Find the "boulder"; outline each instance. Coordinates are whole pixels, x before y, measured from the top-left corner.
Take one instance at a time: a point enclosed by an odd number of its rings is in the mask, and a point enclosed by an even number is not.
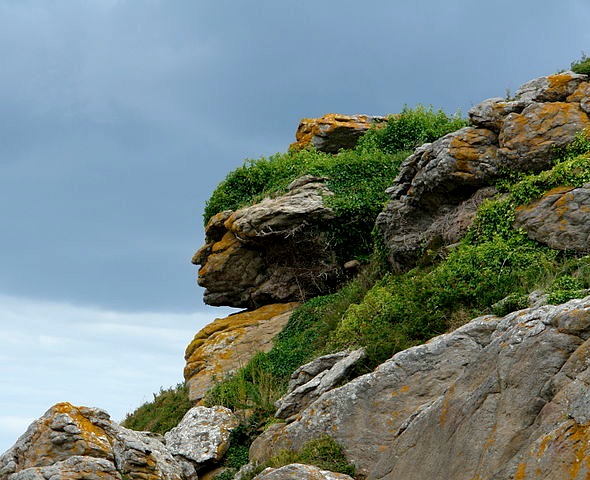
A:
[[[506,166],[514,169],[525,170],[542,170],[550,167],[555,155],[555,148],[564,146],[571,142],[577,133],[590,126],[590,120],[587,113],[574,103],[562,102],[554,102],[550,103],[531,103],[520,113],[510,113],[504,120],[503,127],[498,138],[500,147],[498,151]]]
[[[456,243],[465,233],[474,218],[477,208],[485,199],[495,195],[496,189],[487,186],[498,175],[499,161],[497,155],[497,135],[489,129],[468,127],[447,135],[436,141],[422,146],[403,162],[394,186],[387,190],[391,200],[377,219],[377,225],[383,234],[389,253],[389,258],[394,270],[401,271],[411,267],[418,261],[420,252],[424,249],[439,249],[443,246]]]
[[[517,208],[515,227],[524,229],[530,238],[545,244],[554,249],[575,251],[581,253],[590,253],[590,183],[579,188],[562,187],[551,190],[540,199],[530,204]]]
[[[480,479],[584,479],[589,475],[590,399],[587,388],[590,381],[590,366],[586,360],[590,352],[590,296],[557,306],[547,305],[515,312],[504,317],[486,316],[478,318],[451,333],[437,337],[427,343],[399,353],[370,373],[325,393],[302,412],[293,423],[272,425],[252,445],[250,454],[254,461],[263,461],[277,451],[291,449],[328,433],[342,446],[346,456],[366,478],[397,480],[422,480],[426,478]]]
[[[310,363],[303,366],[296,370],[292,376],[287,394],[277,402],[277,410],[275,417],[283,419],[288,419],[310,404],[321,395],[343,382],[352,369],[365,355],[364,348],[353,351],[345,351],[319,358]],[[308,376],[312,376],[309,380],[305,381]]]
[[[195,468],[193,464],[182,458],[175,457],[165,446],[161,437],[147,432],[137,432],[126,429],[111,421],[107,413],[99,409],[74,406],[68,403],[60,403],[49,409],[41,418],[34,422],[18,440],[15,445],[0,457],[0,480],[46,480],[50,478],[71,479],[92,479],[183,480],[196,479]]]
[[[376,124],[381,124],[387,121],[386,117],[363,115],[358,115],[327,114],[319,118],[306,118],[301,120],[296,132],[296,142],[289,147],[292,149],[299,150],[311,146],[318,150],[328,153],[336,153],[341,149],[350,149],[355,147],[360,137],[372,126]]]
[[[192,402],[199,402],[215,382],[233,373],[246,364],[259,351],[268,352],[272,347],[272,340],[284,327],[298,303],[267,305],[253,311],[246,311],[213,321],[198,332],[187,348],[185,354],[186,365],[184,371],[184,377],[189,390],[189,397]]]
[[[240,420],[227,408],[220,406],[209,408],[202,406],[197,406],[189,410],[178,425],[164,435],[167,448],[174,455],[183,457],[199,465],[209,461],[219,461],[228,449],[231,431],[238,426]]]
[[[556,154],[556,148],[566,146],[582,129],[589,128],[590,84],[588,76],[567,72],[539,78],[525,84],[518,90],[514,99],[491,98],[473,107],[468,113],[473,127],[468,127],[417,148],[414,153],[403,162],[394,184],[388,191],[391,199],[384,211],[376,219],[388,250],[390,263],[396,271],[406,270],[416,265],[424,254],[425,259],[445,253],[446,247],[455,243],[463,236],[473,219],[478,205],[495,193],[492,186],[503,170],[538,171],[550,167]]]
[[[256,480],[333,480],[354,480],[349,475],[322,470],[316,466],[294,463],[278,468],[267,468],[253,479]]]
[[[225,305],[240,308],[256,308],[267,304],[292,302],[328,292],[344,278],[342,266],[337,263],[332,245],[326,233],[327,226],[335,216],[333,211],[325,205],[323,199],[332,194],[321,178],[307,176],[293,183],[287,194],[274,198],[267,198],[257,204],[235,211],[221,212],[210,219],[206,228],[206,244],[193,256],[193,263],[201,266],[198,277],[198,284],[206,288],[203,301],[211,305]]]
[[[588,76],[569,71],[552,75],[537,78],[525,83],[516,92],[514,100],[527,103],[536,102],[560,102],[566,100],[567,97],[574,93],[580,84],[588,82]]]

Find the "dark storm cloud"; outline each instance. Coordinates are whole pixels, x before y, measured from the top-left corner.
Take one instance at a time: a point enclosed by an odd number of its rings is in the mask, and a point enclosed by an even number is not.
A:
[[[332,111],[386,114],[417,102],[465,112],[470,105],[490,96],[501,95],[531,77],[564,68],[583,49],[588,7],[581,2],[488,2],[481,4],[465,1],[372,2],[367,5],[347,1],[285,2],[102,1],[88,2],[2,2],[1,6],[0,53],[4,61],[1,83],[0,186],[6,199],[0,211],[8,227],[2,241],[3,269],[0,275],[0,288],[7,293],[92,302],[124,308],[194,308],[200,301],[188,260],[201,241],[200,211],[215,184],[244,159],[286,149],[299,119]]]

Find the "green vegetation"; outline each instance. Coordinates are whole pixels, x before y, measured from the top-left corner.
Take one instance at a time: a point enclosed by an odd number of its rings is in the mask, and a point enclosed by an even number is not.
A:
[[[358,146],[362,149],[377,149],[389,153],[406,150],[411,150],[425,143],[433,141],[445,135],[468,125],[467,120],[463,119],[459,113],[449,116],[441,109],[434,111],[432,106],[426,107],[420,105],[413,109],[405,106],[400,114],[390,116],[385,127],[371,130],[361,138]]]
[[[576,73],[590,75],[590,58],[584,52],[579,60],[575,61],[571,63],[571,70]]]
[[[204,398],[207,405],[224,405],[238,412],[249,412],[232,436],[230,449],[222,463],[228,470],[217,479],[230,478],[246,462],[249,444],[273,419],[274,403],[285,391],[289,377],[296,368],[320,355],[347,348],[366,347],[367,357],[352,375],[364,373],[399,351],[423,342],[436,335],[457,327],[478,315],[491,314],[503,315],[527,306],[529,293],[543,289],[550,303],[558,303],[588,294],[590,286],[590,257],[554,250],[529,239],[526,234],[513,228],[516,207],[529,203],[555,187],[584,185],[590,181],[590,136],[582,132],[568,148],[560,150],[552,168],[537,174],[506,172],[497,185],[500,195],[482,204],[470,229],[461,242],[444,252],[423,252],[428,259],[409,272],[397,275],[386,272],[378,236],[370,230],[385,199],[383,191],[396,175],[401,160],[416,143],[435,140],[428,135],[441,134],[465,124],[457,117],[443,117],[442,113],[420,107],[390,119],[386,127],[369,131],[354,149],[333,156],[307,149],[249,162],[229,175],[213,194],[205,212],[205,220],[218,211],[237,208],[285,191],[287,184],[302,174],[322,175],[335,195],[327,199],[337,213],[341,231],[334,225],[334,238],[340,238],[343,253],[367,259],[359,274],[335,293],[310,299],[296,310],[268,353],[260,353],[235,374],[218,382]],[[332,439],[327,437],[307,445],[299,452],[281,452],[265,466],[279,466],[296,461],[314,464],[326,469],[351,473],[342,452]],[[144,405],[126,419],[125,424],[133,428],[166,430],[183,415],[167,423],[162,421],[165,395],[187,408],[182,395],[162,390],[154,399],[154,406]],[[132,425],[136,416],[157,419],[149,424],[144,420]]]
[[[133,412],[127,415],[122,424],[124,427],[140,431],[150,431],[162,434],[168,431],[177,425],[185,414],[192,406],[188,397],[188,387],[182,383],[168,389],[160,389],[159,393],[153,395],[153,401],[144,403]]]
[[[294,463],[314,465],[324,470],[345,474],[354,477],[355,473],[355,467],[348,462],[340,446],[329,436],[325,435],[304,445],[301,449],[297,451],[283,450],[266,462],[256,467],[250,474],[243,477],[243,480],[250,480],[260,473],[267,467],[277,468]],[[215,477],[215,480],[224,480],[233,478],[234,471],[227,475],[225,472]]]

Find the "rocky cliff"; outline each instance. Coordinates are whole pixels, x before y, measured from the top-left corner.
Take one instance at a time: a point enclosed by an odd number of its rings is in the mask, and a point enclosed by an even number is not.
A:
[[[248,451],[251,469],[276,457],[298,461],[284,451],[300,451],[320,438],[336,441],[347,461],[355,465],[357,478],[401,480],[441,478],[473,480],[590,479],[590,407],[589,384],[590,298],[587,290],[590,211],[590,145],[577,152],[576,161],[555,166],[558,154],[590,125],[590,79],[567,71],[525,83],[511,99],[491,98],[472,108],[469,113],[471,125],[420,146],[404,160],[387,192],[390,200],[375,220],[391,270],[376,282],[370,301],[358,294],[347,308],[338,295],[310,301],[305,316],[292,314],[303,301],[334,291],[358,272],[366,258],[344,262],[331,237],[336,212],[329,177],[314,174],[296,175],[286,189],[212,216],[206,225],[206,243],[194,256],[207,303],[245,308],[241,313],[214,322],[198,332],[186,352],[185,376],[193,403],[201,401],[212,385],[244,366],[255,353],[273,351],[278,332],[297,331],[319,322],[329,325],[300,338],[318,347],[318,353],[292,372],[288,387]],[[193,480],[222,464],[228,445],[254,424],[246,419],[261,412],[241,411],[238,419],[226,407],[195,407],[165,436],[131,431],[112,422],[104,411],[59,403],[33,424],[11,449],[0,457],[0,480],[131,478]],[[421,296],[413,305],[394,291],[410,284],[428,292],[429,280],[410,282],[455,253],[468,232],[472,235],[475,250],[485,242],[472,229],[486,207],[490,243],[474,263],[453,268],[483,271],[504,252],[489,275],[495,282],[510,267],[519,250],[543,253],[543,268],[553,268],[546,279],[547,292],[523,290],[493,305],[483,305],[487,315],[464,318],[459,326],[418,345],[419,341],[439,333],[440,323],[413,325],[409,316],[442,310],[442,300]],[[334,155],[341,148],[352,148],[373,123],[386,129],[389,121],[380,117],[331,115],[301,123],[293,151],[310,145]],[[367,374],[366,366],[382,331],[412,331],[411,348],[399,351]],[[294,464],[265,469],[257,478],[351,478],[321,466]],[[451,284],[445,292],[480,288],[463,271],[441,277]],[[294,354],[294,344],[283,343],[273,369],[283,370]],[[491,200],[510,203],[512,210],[501,210]],[[334,345],[364,346],[335,352]],[[500,246],[500,242],[516,235],[519,241]],[[540,280],[526,277],[522,282],[537,286]],[[457,315],[468,316],[474,309],[463,308]],[[340,230],[355,229],[354,219]],[[279,375],[267,372],[264,381]]]

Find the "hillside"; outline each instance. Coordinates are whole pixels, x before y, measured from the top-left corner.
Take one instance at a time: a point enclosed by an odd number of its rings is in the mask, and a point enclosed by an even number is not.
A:
[[[206,242],[193,257],[206,303],[244,308],[241,313],[214,321],[197,334],[186,350],[185,386],[160,393],[153,404],[144,405],[119,427],[102,411],[63,404],[52,407],[0,460],[0,480],[68,478],[230,479],[246,464],[239,478],[258,478],[481,479],[582,479],[590,476],[588,371],[588,341],[590,334],[590,81],[585,58],[573,70],[532,80],[521,87],[512,98],[491,98],[471,108],[468,119],[421,106],[386,117],[332,115],[302,121],[289,152],[246,162],[217,186],[204,211]],[[151,428],[155,433],[128,431]]]

